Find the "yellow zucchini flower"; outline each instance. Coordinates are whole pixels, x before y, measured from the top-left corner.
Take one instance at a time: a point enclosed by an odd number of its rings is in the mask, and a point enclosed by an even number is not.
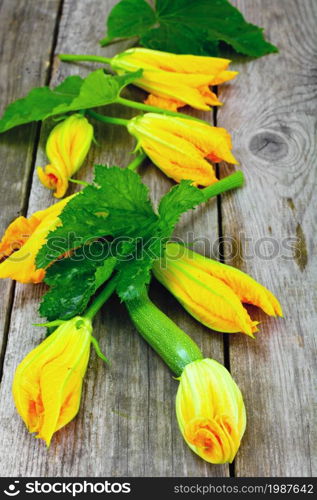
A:
[[[260,308],[267,314],[271,316],[282,316],[282,310],[278,301],[272,293],[245,273],[232,267],[202,256],[176,243],[168,243],[163,258],[155,262],[153,270],[155,276],[179,301],[190,314],[204,325],[214,330],[227,333],[242,332],[252,337],[257,330],[257,322],[252,320],[242,303],[252,304]]]
[[[132,83],[150,93],[145,102],[148,104],[175,111],[180,107],[187,105],[200,110],[209,110],[211,105],[216,106],[221,104],[216,95],[210,90],[210,86],[218,85],[234,78],[239,73],[227,70],[231,60],[221,58],[187,55],[181,55],[141,48],[131,48],[117,55],[112,59],[111,66],[118,74],[135,71],[143,68],[143,76]]]
[[[142,148],[152,161],[156,165],[169,177],[178,182],[184,179],[192,180],[194,185],[207,186],[218,181],[213,168],[207,159],[217,162],[222,160],[232,163],[237,163],[231,151],[232,146],[229,133],[224,128],[213,127],[206,123],[152,113],[147,113],[136,117],[129,121],[128,128],[129,132],[137,138],[138,146]]]
[[[89,151],[93,137],[93,127],[84,116],[78,114],[74,114],[69,117],[54,127],[48,138],[46,146],[46,153],[50,163],[43,169],[38,166],[37,171],[40,180],[45,187],[55,190],[54,196],[57,198],[63,197],[68,188],[68,180],[82,165]]]
[[[187,365],[179,379],[180,383],[176,398],[176,411],[179,427],[186,442],[193,451],[206,461],[215,464],[232,462],[238,450],[246,425],[246,416],[244,403],[240,390],[225,367],[211,358],[195,361]]]
[[[28,354],[18,366],[14,377],[13,388],[13,396],[17,410],[30,432],[37,432],[37,437],[44,440],[48,447],[54,433],[72,420],[76,415],[79,409],[81,396],[82,384],[88,363],[92,338],[92,325],[89,319],[78,316],[65,322],[60,326],[38,346]]]
[[[18,281],[22,283],[38,283],[43,280],[45,273],[45,269],[36,269],[35,262],[36,255],[45,242],[49,232],[56,228],[60,221],[58,217],[67,203],[74,195],[55,204],[44,210],[36,212],[28,219],[22,216],[18,218],[9,225],[0,243],[0,278],[10,278]]]

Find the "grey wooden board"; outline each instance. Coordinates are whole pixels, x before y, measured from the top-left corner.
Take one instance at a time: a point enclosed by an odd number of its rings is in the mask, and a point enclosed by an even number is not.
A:
[[[280,297],[285,311],[285,320],[272,320],[253,310],[253,316],[262,320],[256,342],[241,335],[230,335],[230,359],[232,372],[244,392],[248,415],[248,428],[235,464],[236,476],[309,476],[313,470],[311,462],[316,455],[316,423],[312,414],[313,378],[316,372],[313,338],[315,327],[316,250],[314,243],[316,223],[314,127],[315,90],[312,71],[316,16],[313,0],[252,0],[236,2],[250,21],[265,27],[270,39],[280,47],[282,53],[237,66],[242,71],[238,79],[220,90],[225,106],[217,113],[218,123],[232,131],[236,154],[247,177],[247,185],[240,192],[224,195],[222,202],[222,223],[224,236],[234,239],[234,249],[241,250],[239,255],[229,255],[229,242],[225,245],[227,261],[252,274]],[[1,407],[0,466],[3,475],[50,476],[120,475],[228,476],[228,467],[210,466],[199,460],[184,444],[178,430],[174,413],[174,397],[177,385],[161,361],[136,334],[123,307],[113,298],[105,307],[95,322],[95,334],[112,362],[111,368],[106,368],[93,352],[85,381],[81,411],[73,422],[57,433],[49,450],[27,433],[14,408],[11,395],[12,376],[19,361],[43,338],[44,332],[30,325],[37,319],[37,308],[44,286],[16,285],[0,394]],[[6,0],[0,5],[6,12],[3,25],[11,28],[2,56],[0,86],[5,88],[3,105],[27,92],[31,86],[44,83],[59,2],[21,2]],[[34,128],[24,127],[1,137],[3,167],[1,199],[4,209],[1,225],[2,230],[27,204],[28,180],[33,163]],[[104,6],[94,0],[87,1],[64,1],[56,52],[112,54],[119,46],[106,50],[98,48],[98,41],[103,35]],[[95,130],[100,147],[94,147],[77,178],[91,179],[93,162],[125,165],[129,160],[133,142],[123,129],[98,125]],[[223,338],[221,334],[209,332],[189,317],[161,287],[153,285],[152,297],[172,318],[198,341],[206,355],[223,361]],[[207,253],[215,254],[218,231],[216,203],[211,201],[208,206],[184,217],[176,231],[180,237],[208,238]],[[251,254],[256,242],[265,237],[274,238],[280,247],[287,242],[293,248],[286,250],[287,261],[281,254],[269,261]],[[156,202],[172,184],[156,169],[147,163],[141,170]],[[52,203],[53,199],[34,176],[29,201],[29,214]],[[70,73],[85,74],[91,65],[61,65],[56,59],[52,79],[54,85]],[[1,281],[3,327],[9,312],[11,282]],[[35,165],[45,165],[43,149],[51,123],[43,127]],[[106,111],[131,117],[132,111],[112,108]],[[8,53],[20,58],[19,65],[12,64]],[[196,248],[203,252],[206,240],[197,243]],[[142,93],[130,90],[130,95],[140,99]],[[23,27],[20,33],[15,33],[14,26]],[[104,2],[108,9],[116,2]],[[29,29],[31,19],[37,30]],[[228,171],[224,165],[222,175]]]
[[[29,435],[15,411],[11,394],[12,377],[17,364],[43,337],[44,331],[31,326],[37,319],[37,306],[44,289],[42,285],[18,285],[15,293],[0,394],[1,408],[0,469],[4,475],[41,476],[208,476],[226,476],[229,472],[228,466],[213,466],[205,463],[190,451],[183,441],[177,427],[174,404],[177,383],[161,360],[153,353],[136,333],[128,318],[123,306],[114,298],[105,306],[95,323],[94,335],[99,339],[102,348],[112,362],[111,368],[106,367],[93,352],[85,380],[80,413],[74,421],[56,434],[48,451],[43,444]],[[64,1],[59,29],[56,52],[94,53],[110,55],[121,48],[115,45],[106,50],[98,47],[98,40],[104,35],[104,18],[115,1]],[[91,179],[93,163],[126,165],[132,158],[129,153],[135,144],[124,129],[96,124],[96,137],[100,146],[94,146],[84,167],[80,170],[78,178]],[[153,285],[151,293],[157,304],[200,344],[205,355],[223,362],[223,338],[221,334],[210,332],[186,314],[177,303],[159,285]],[[206,210],[201,209],[184,217],[178,227],[177,236],[203,238],[214,242],[218,237],[217,208],[215,200],[209,203]],[[140,170],[150,188],[155,202],[173,185],[156,169],[147,164]],[[29,201],[28,214],[52,204],[53,199],[50,193],[42,187],[34,175]],[[88,64],[74,65],[61,64],[55,59],[52,82],[56,84],[70,73],[83,75],[94,66]],[[43,150],[51,122],[43,126],[35,165],[46,165]],[[119,107],[110,107],[106,112],[124,116],[133,116],[133,111]],[[130,95],[140,99],[141,93],[135,90],[129,90]],[[197,241],[194,248],[202,250],[205,241]],[[206,245],[208,254],[212,251],[211,245]],[[29,89],[20,89],[21,95]]]
[[[313,413],[316,402],[316,279],[317,275],[316,242],[316,222],[317,210],[316,187],[317,162],[316,147],[316,120],[317,90],[316,73],[317,3],[313,0],[245,0],[235,2],[250,21],[265,27],[269,38],[279,47],[281,53],[236,66],[241,73],[233,85],[220,93],[227,103],[217,114],[218,125],[226,127],[233,133],[234,150],[247,178],[246,187],[222,200],[223,231],[226,237],[236,240],[237,255],[230,257],[227,244],[227,261],[248,272],[271,289],[281,300],[286,319],[273,320],[255,313],[261,322],[256,341],[240,335],[230,336],[230,359],[232,373],[244,393],[248,416],[248,427],[241,449],[236,459],[236,476],[309,476],[316,473],[316,417]]]
[[[13,100],[18,98],[34,86],[44,85],[48,74],[50,55],[54,38],[54,30],[57,18],[60,0],[44,0],[40,2],[27,2],[21,0],[0,2],[0,53],[1,65],[0,90],[1,96],[0,113],[2,113],[6,104]],[[28,189],[34,151],[34,143],[36,136],[36,125],[14,130],[0,137],[1,178],[0,189],[1,210],[0,229],[1,235],[12,220],[23,213],[27,204]],[[8,280],[1,283],[0,294],[0,362],[2,358],[3,340],[6,336],[8,317],[12,299],[13,283]]]

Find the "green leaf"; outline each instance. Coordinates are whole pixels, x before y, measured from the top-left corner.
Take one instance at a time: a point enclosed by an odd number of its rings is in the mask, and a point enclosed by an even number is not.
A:
[[[94,278],[95,280],[95,290],[97,290],[111,275],[111,274],[115,267],[116,263],[117,262],[115,257],[111,256],[110,256],[103,261],[101,265],[98,266],[95,272]]]
[[[118,270],[116,290],[122,301],[132,300],[140,294],[145,285],[149,284],[151,277],[151,271],[154,261],[163,255],[165,240],[164,236],[161,231],[160,223],[158,223],[153,233],[151,238],[145,239],[141,238],[137,239],[134,251],[130,255],[134,257],[127,260],[118,260],[117,270]]]
[[[143,0],[123,0],[114,6],[108,18],[107,25],[107,34],[109,41],[114,38],[118,37],[123,38],[127,38],[142,35],[146,30],[154,25],[156,21],[156,17],[154,12],[147,2]]]
[[[206,44],[206,32],[200,32],[186,25],[162,24],[162,22],[160,27],[149,31],[142,36],[141,44],[146,47],[155,50],[157,50],[179,54],[191,54],[203,56],[217,56],[219,52],[218,49],[218,40],[209,40]]]
[[[120,298],[124,301],[133,299],[138,296],[144,286],[145,285],[149,284],[151,277],[151,270],[154,259],[147,255],[145,253],[141,259],[134,259],[130,262],[123,262],[118,266],[119,270],[118,273],[116,290]]]
[[[47,269],[46,275],[44,281],[52,288],[45,294],[40,307],[40,315],[47,318],[49,322],[58,319],[67,320],[84,311],[91,297],[103,282],[107,280],[111,275],[114,269],[116,262],[115,257],[109,257],[108,251],[109,243],[98,241],[89,246],[80,248],[71,256],[57,261]]]
[[[34,121],[39,121],[50,115],[53,109],[63,103],[70,103],[79,92],[83,81],[81,77],[77,76],[70,76],[64,80],[64,82],[53,90],[51,90],[47,87],[33,88],[25,98],[19,99],[10,104],[6,109],[0,121],[0,133],[19,125]]]
[[[107,41],[117,37],[139,36],[141,45],[152,49],[184,54],[209,55],[217,55],[219,40],[231,46],[236,52],[254,57],[259,57],[270,53],[277,52],[277,48],[265,40],[263,33],[263,29],[247,22],[239,11],[227,0],[156,0],[156,8],[154,13],[149,6],[145,7],[145,2],[137,0],[122,0],[112,10],[107,21],[108,35]],[[139,7],[142,15],[137,16]]]
[[[172,235],[174,228],[182,214],[195,207],[205,201],[203,191],[191,185],[191,181],[183,180],[181,183],[173,187],[161,200],[159,206],[159,213],[161,221],[162,233],[166,239]]]
[[[178,185],[173,187],[161,200],[159,206],[159,219],[158,224],[153,232],[152,237],[146,240],[138,241],[135,249],[133,253],[133,260],[118,262],[118,267],[117,292],[120,298],[125,301],[133,299],[141,293],[143,287],[150,282],[151,276],[151,269],[154,261],[163,255],[165,243],[170,238],[181,215],[205,201],[204,193],[199,189],[193,186],[190,181],[183,181]]]
[[[49,234],[46,244],[39,251],[36,261],[38,268],[46,268],[48,264],[66,252],[97,238],[108,236],[130,238],[131,240],[136,237],[146,237],[151,234],[158,218],[154,213],[149,199],[148,188],[143,184],[139,175],[129,170],[121,169],[117,167],[106,167],[98,164],[95,168],[95,184],[86,187],[68,203],[60,216],[62,225]]]
[[[86,77],[83,82],[78,95],[73,99],[71,103],[62,104],[53,110],[54,114],[58,114],[72,111],[107,105],[114,102],[120,94],[123,88],[127,85],[133,82],[136,78],[140,78],[142,71],[141,71],[119,76],[114,76],[106,73],[101,69],[94,71]]]
[[[91,295],[109,276],[109,264],[111,273],[113,268],[109,255],[116,260],[116,290],[121,299],[125,301],[130,300],[138,296],[146,284],[150,283],[152,263],[163,255],[165,243],[172,234],[181,214],[205,201],[204,192],[191,185],[191,181],[183,181],[163,197],[159,206],[158,214],[155,213],[149,199],[148,188],[143,184],[139,175],[128,169],[98,165],[95,169],[95,183],[86,187],[66,205],[60,216],[61,225],[48,235],[46,244],[41,248],[36,258],[36,263],[39,268],[47,268],[46,283],[52,287],[51,291],[47,294],[41,307],[41,313],[51,319],[71,317],[72,313],[79,314],[85,308]],[[88,242],[92,242],[90,246],[94,250],[99,243],[98,238],[105,239],[104,244],[107,251],[103,268],[102,259],[88,259],[86,251]],[[56,261],[60,256],[75,249],[75,259],[71,257]],[[82,263],[77,261],[78,256],[86,256]],[[52,266],[46,267],[55,260]]]
[[[35,88],[24,98],[18,100],[10,104],[6,109],[0,121],[0,133],[8,130],[16,126],[34,121],[44,120],[49,117],[64,113],[106,105],[115,102],[123,87],[133,82],[136,78],[140,77],[141,72],[131,73],[120,76],[114,76],[106,74],[100,69],[91,73],[84,79],[78,76],[71,76],[65,79],[63,83],[52,90],[47,87]]]

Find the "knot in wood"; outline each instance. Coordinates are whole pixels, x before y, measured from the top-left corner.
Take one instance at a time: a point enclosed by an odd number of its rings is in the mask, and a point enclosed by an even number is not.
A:
[[[288,145],[284,137],[274,132],[264,131],[266,132],[261,132],[252,137],[250,142],[249,147],[252,153],[257,156],[266,160],[279,160],[287,156],[288,152]]]

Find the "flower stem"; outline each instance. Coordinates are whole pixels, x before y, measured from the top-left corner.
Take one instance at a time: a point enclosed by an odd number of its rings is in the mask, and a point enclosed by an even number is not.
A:
[[[98,62],[106,64],[110,64],[112,59],[100,56],[90,55],[64,54],[59,54],[58,58],[62,61],[85,61]]]
[[[109,281],[107,283],[101,292],[96,298],[86,311],[84,315],[84,317],[88,318],[88,319],[92,320],[96,314],[112,294],[114,291],[116,287],[116,277],[114,277]]]
[[[74,184],[78,184],[86,187],[87,185],[88,187],[89,183],[85,181],[81,180],[74,179],[72,178],[68,178],[68,181],[74,183]]]
[[[144,161],[147,156],[145,153],[140,153],[136,158],[129,163],[126,168],[130,170],[136,170],[139,165]]]
[[[103,47],[118,43],[123,41],[127,40],[127,37],[113,37],[107,36],[105,37],[99,41],[100,46]],[[139,37],[136,35],[134,36],[128,37],[131,42],[137,41]]]
[[[87,110],[86,114],[91,117],[95,119],[104,123],[116,124],[117,125],[127,126],[129,122],[129,120],[124,119],[102,115],[92,110]]]
[[[102,47],[106,46],[112,43],[116,43],[111,41],[113,41],[113,38],[111,37],[106,36],[105,38],[104,36],[104,38],[99,41],[101,42],[99,42]],[[118,41],[121,40],[119,37]]]
[[[99,343],[95,337],[91,336],[91,342],[93,345],[96,352],[96,353],[100,359],[102,359],[105,363],[110,364],[109,360],[108,359],[102,352],[100,348]]]
[[[207,187],[202,189],[202,191],[205,197],[205,201],[209,200],[210,198],[218,195],[229,190],[242,186],[244,182],[244,176],[241,170],[236,172]]]
[[[176,112],[165,109],[159,107],[147,105],[142,103],[123,98],[119,96],[115,102],[125,106],[147,112],[160,113],[170,116],[187,119],[195,121],[202,122],[206,124],[204,121],[189,115],[184,114],[179,112]]]

